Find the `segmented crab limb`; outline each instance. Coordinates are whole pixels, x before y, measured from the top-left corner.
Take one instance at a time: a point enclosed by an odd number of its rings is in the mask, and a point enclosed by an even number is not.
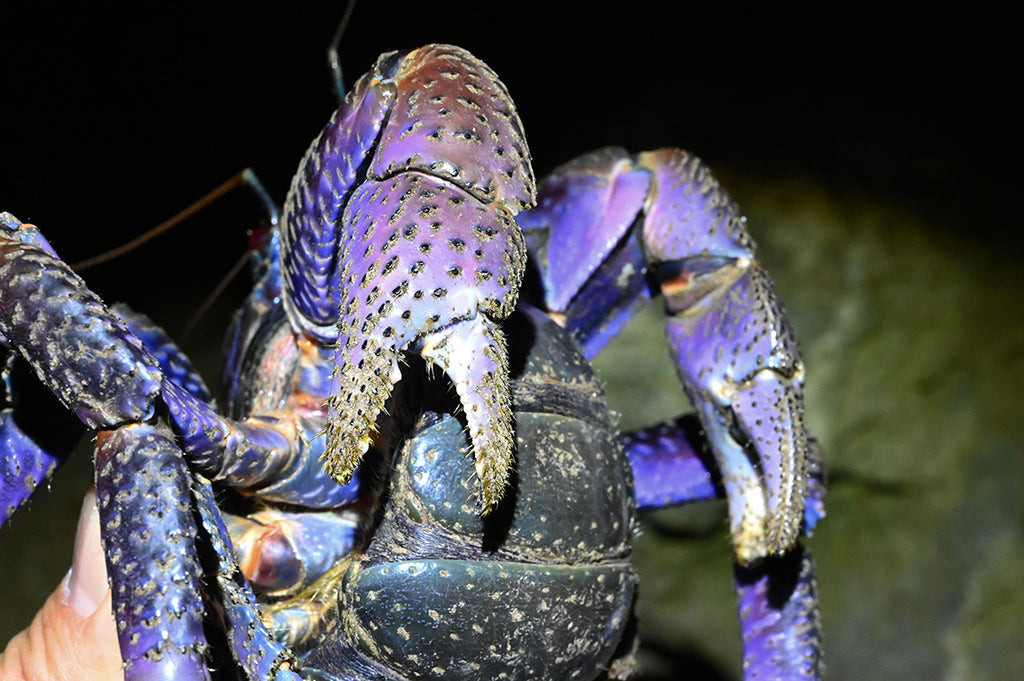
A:
[[[154,354],[166,376],[160,396],[170,412],[172,426],[182,439],[188,462],[211,479],[244,489],[257,490],[263,498],[313,508],[331,508],[354,500],[358,495],[358,483],[340,487],[323,469],[319,462],[325,439],[318,435],[319,421],[316,409],[268,408],[269,413],[242,420],[223,418],[209,403],[209,392],[188,359],[161,328],[142,315],[122,306],[114,307],[125,319],[130,330],[139,335],[148,351]],[[267,361],[282,360],[273,367],[283,373],[282,381],[290,381],[292,377],[285,358],[274,356]],[[294,337],[288,333],[281,343],[295,350]]]
[[[792,337],[766,274],[755,263],[742,263],[738,280],[694,304],[700,310],[695,312],[687,305],[668,321],[668,336],[692,400],[713,443],[729,501],[735,550],[741,562],[781,552],[794,543],[804,514],[807,477],[807,441],[803,424],[802,369]],[[667,295],[670,310],[674,305],[673,295]]]
[[[319,433],[321,417],[318,407],[308,404],[313,400],[295,396],[302,405],[297,407],[267,398],[261,406],[267,411],[261,416],[240,420],[224,418],[208,404],[209,392],[188,359],[163,331],[144,316],[121,306],[115,306],[133,332],[138,334],[170,380],[165,381],[162,397],[172,416],[172,424],[183,440],[190,463],[210,478],[237,487],[258,490],[261,497],[311,508],[331,508],[354,500],[358,495],[358,481],[344,487],[338,485],[323,469],[320,462],[325,440]],[[296,360],[296,340],[285,324],[271,326],[285,332],[276,334],[274,346],[282,351],[270,353],[256,369],[279,372],[280,391],[289,391],[295,372],[302,373],[302,363]],[[298,391],[317,389],[326,382],[316,376],[299,379]],[[278,390],[264,379],[261,393],[274,394]],[[246,399],[234,393],[229,399]]]
[[[655,292],[660,291],[665,299],[668,338],[681,380],[707,431],[729,501],[735,553],[743,563],[786,550],[797,538],[803,513],[806,482],[806,434],[802,421],[802,367],[792,335],[770,279],[754,258],[754,247],[735,204],[699,160],[677,149],[640,154],[635,160],[619,149],[604,149],[561,167],[542,184],[537,208],[519,217],[538,263],[548,309],[560,315],[590,356]]]
[[[54,398],[52,394],[41,385],[31,369],[21,357],[0,345],[0,447],[0,526],[2,526],[42,483],[50,479],[54,472],[67,458],[85,432],[84,426]]]
[[[622,434],[619,439],[633,469],[637,510],[649,510],[696,501],[712,499],[720,496],[715,470],[703,456],[704,449],[699,434],[699,423],[692,417],[677,420]]]
[[[735,585],[739,599],[739,611],[744,650],[744,678],[753,681],[760,679],[819,679],[821,663],[821,625],[814,565],[809,550],[797,545],[782,555],[764,558],[753,566],[735,566]],[[711,449],[703,437],[696,416],[686,416],[679,419],[622,435],[620,440],[633,468],[638,509],[645,510],[724,496],[717,464],[704,453]],[[824,473],[816,441],[810,439],[808,453],[809,480],[803,534],[809,535],[824,513]]]
[[[34,237],[35,228],[21,223],[7,213],[0,215],[0,334],[21,353],[43,383],[90,428],[106,428],[151,417],[162,376],[155,360],[144,351],[140,342],[65,263],[55,256],[47,243]]]
[[[697,415],[689,414],[673,420],[622,434],[619,440],[631,464],[634,473],[637,507],[641,510],[652,510],[674,505],[726,497],[718,467],[711,453],[711,445],[705,437]],[[825,516],[824,499],[826,492],[825,471],[818,442],[813,438],[808,440],[807,463],[807,490],[802,532],[804,536],[811,536],[818,522]]]
[[[23,224],[8,213],[0,213],[0,344],[20,353],[17,359],[4,354],[4,410],[0,426],[4,449],[3,481],[0,490],[0,525],[68,455],[82,433],[81,427],[67,422],[51,394],[88,426],[106,428],[150,417],[160,381],[160,370],[129,331],[58,257],[36,227]],[[29,378],[22,369],[27,365],[36,376]],[[43,396],[38,389],[39,384],[47,388]]]
[[[171,374],[185,377],[188,390],[165,378],[158,361],[117,314],[108,308],[53,252],[34,226],[24,225],[6,213],[0,215],[0,331],[4,344],[18,350],[47,388],[88,427],[104,429],[145,421],[154,415],[161,399],[170,411],[172,426],[185,444],[188,460],[206,474],[254,488],[272,481],[280,496],[290,502],[329,506],[351,500],[354,492],[339,487],[317,466],[318,451],[309,447],[295,424],[270,417],[237,422],[220,416],[201,398],[206,390],[191,378],[192,372],[183,356],[162,334],[152,337]],[[144,335],[152,335],[152,330],[141,324]]]
[[[190,475],[172,434],[167,428],[136,424],[100,433],[96,453],[96,490],[104,549],[126,679],[180,678],[209,679],[204,656],[206,645],[202,623],[203,604],[199,588],[202,571],[195,550],[196,528],[191,509]]]
[[[202,528],[210,542],[216,562],[216,583],[222,595],[223,613],[232,652],[249,680],[298,681],[303,677],[290,669],[296,664],[294,658],[286,648],[275,640],[262,618],[252,590],[241,574],[234,560],[228,531],[223,522],[209,482],[195,475],[193,489]]]
[[[649,302],[652,292],[645,275],[647,266],[639,231],[632,229],[641,215],[650,182],[649,171],[635,167],[630,157],[622,148],[609,147],[582,156],[556,169],[539,187],[537,206],[517,216],[531,253],[531,261],[539,266],[543,300],[535,302],[560,317],[560,322],[578,340],[588,360],[593,358],[633,315]]]
[[[129,331],[137,337],[157,362],[165,378],[181,387],[198,399],[207,402],[212,401],[212,395],[205,383],[186,355],[181,351],[167,333],[144,314],[136,311],[123,304],[113,304],[112,309],[124,322]]]
[[[329,508],[350,502],[359,495],[356,485],[339,486],[318,463],[324,440],[301,430],[302,420],[268,415],[237,421],[221,416],[208,405],[173,383],[164,382],[162,397],[170,413],[172,426],[182,441],[187,461],[198,471],[215,481],[250,490],[259,490],[263,496],[312,508]]]
[[[775,299],[767,275],[753,263],[741,263],[731,273],[739,277],[696,301],[680,303],[685,294],[666,293],[667,308],[674,313],[667,323],[667,333],[681,378],[712,442],[729,501],[734,547],[742,562],[785,550],[795,542],[803,512],[806,486],[806,435],[802,421],[802,366],[796,356],[795,344]]]
[[[638,162],[652,173],[652,185],[646,204],[644,247],[665,299],[668,338],[680,377],[710,437],[729,500],[734,550],[742,563],[785,551],[797,540],[803,515],[807,480],[806,467],[807,436],[803,423],[803,367],[788,321],[765,270],[753,259],[753,245],[737,206],[698,159],[676,149],[642,154]]]
[[[766,558],[753,567],[736,567],[735,582],[739,597],[738,606],[744,650],[744,678],[750,681],[763,679],[806,680],[820,680],[822,665],[821,617],[817,594],[816,567],[809,550],[798,546],[785,554]]]

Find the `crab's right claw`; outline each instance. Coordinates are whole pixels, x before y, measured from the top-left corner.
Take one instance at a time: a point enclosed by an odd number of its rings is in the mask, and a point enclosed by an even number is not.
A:
[[[535,183],[522,127],[506,89],[488,67],[466,51],[453,46],[431,45],[408,53],[383,55],[371,73],[362,78],[304,158],[284,209],[285,306],[294,328],[323,341],[336,343],[335,373],[332,378],[325,465],[338,481],[348,480],[373,440],[378,418],[401,375],[402,352],[417,352],[450,376],[462,402],[474,451],[481,509],[485,514],[497,503],[509,480],[514,442],[506,350],[500,324],[515,307],[527,259],[524,238],[514,216],[535,201]]]

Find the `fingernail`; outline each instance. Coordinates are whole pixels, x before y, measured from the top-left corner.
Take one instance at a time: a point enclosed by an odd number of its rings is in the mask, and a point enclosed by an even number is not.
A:
[[[64,581],[64,595],[66,604],[84,618],[94,614],[104,599],[108,588],[105,561],[100,539],[99,518],[94,489],[90,489],[84,498],[76,532],[72,565]]]

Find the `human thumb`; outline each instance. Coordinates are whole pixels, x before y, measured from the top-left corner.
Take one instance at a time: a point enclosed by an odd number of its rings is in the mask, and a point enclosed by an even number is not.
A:
[[[124,679],[106,574],[105,560],[100,540],[99,519],[94,492],[90,490],[85,496],[77,528],[72,567],[27,628],[12,639],[0,657],[0,679],[7,681],[63,681],[67,680],[100,681]]]

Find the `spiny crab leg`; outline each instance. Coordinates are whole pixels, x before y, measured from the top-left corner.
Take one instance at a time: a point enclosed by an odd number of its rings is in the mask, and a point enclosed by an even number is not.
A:
[[[259,488],[269,484],[278,487],[299,476],[303,484],[284,491],[283,500],[312,506],[334,504],[352,495],[320,472],[328,487],[315,477],[320,470],[314,457],[311,468],[305,438],[289,437],[295,429],[281,426],[278,419],[249,418],[241,422],[223,417],[193,391],[202,394],[188,379],[190,372],[162,366],[132,329],[132,325],[151,343],[156,338],[139,316],[122,317],[109,308],[56,255],[36,228],[0,212],[0,342],[17,351],[43,384],[90,429],[106,430],[151,420],[165,408],[190,464],[210,477],[242,487]],[[32,490],[9,490],[5,479],[3,506],[19,504]],[[38,457],[37,448],[23,444],[10,456]],[[176,384],[171,378],[184,379],[189,390]]]
[[[816,571],[812,554],[805,547],[799,545],[779,556],[771,556],[750,566],[734,565],[734,582],[738,598],[738,612],[743,642],[745,679],[819,679],[822,655],[820,609],[818,604]],[[621,435],[620,441],[634,471],[637,508],[642,511],[715,498],[724,493],[717,464],[707,454],[705,437],[695,416],[687,416]],[[824,514],[825,481],[819,446],[813,439],[808,441],[808,485],[804,522],[804,532],[808,537]]]
[[[268,469],[246,464],[283,459],[293,468],[304,463],[271,427],[233,422],[218,415],[201,398],[170,381],[167,376],[192,376],[191,366],[163,367],[120,315],[110,310],[56,255],[36,228],[0,212],[0,342],[19,353],[41,382],[85,424],[101,431],[97,440],[96,481],[101,527],[126,678],[207,678],[199,578],[201,569],[194,548],[197,532],[191,501],[198,503],[204,531],[213,536],[221,588],[227,600],[225,618],[250,678],[293,680],[299,677],[284,667],[291,659],[266,631],[248,586],[237,573],[227,535],[220,523],[210,486],[190,470],[188,464],[215,467],[230,477],[242,475],[255,482]],[[38,444],[18,442],[4,459],[38,455]],[[4,479],[0,509],[22,502],[24,493],[9,490]],[[136,326],[149,341],[160,340],[137,317]],[[159,565],[161,586],[148,571]],[[179,358],[173,348],[163,358]],[[150,542],[155,535],[168,541]],[[164,422],[169,415],[173,432]]]

